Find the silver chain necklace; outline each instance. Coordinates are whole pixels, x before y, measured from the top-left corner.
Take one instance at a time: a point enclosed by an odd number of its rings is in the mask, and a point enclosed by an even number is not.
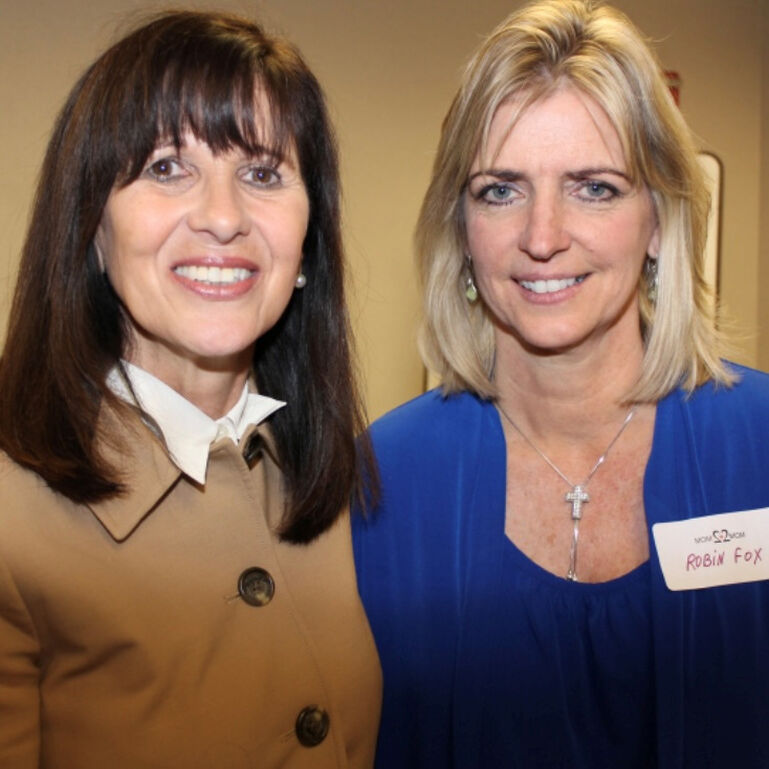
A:
[[[566,483],[570,487],[570,491],[566,493],[564,499],[572,505],[571,516],[573,523],[573,531],[570,552],[570,563],[566,578],[572,581],[578,581],[577,572],[577,557],[579,530],[579,525],[582,515],[582,506],[591,499],[586,490],[588,484],[598,469],[605,461],[611,449],[620,437],[636,413],[635,407],[631,408],[618,431],[594,465],[582,483],[574,484],[555,464],[550,458],[546,456],[518,426],[497,401],[497,408],[514,429],[528,444]]]

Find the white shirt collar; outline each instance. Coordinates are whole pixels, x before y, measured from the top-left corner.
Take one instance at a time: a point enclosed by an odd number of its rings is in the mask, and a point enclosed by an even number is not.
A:
[[[107,384],[116,395],[135,405],[152,418],[161,432],[171,458],[180,470],[200,484],[205,483],[210,445],[220,438],[229,438],[237,444],[250,426],[258,424],[286,404],[260,394],[249,392],[246,384],[238,401],[226,415],[216,420],[212,419],[173,389],[146,371],[126,361],[122,361],[122,367],[130,382],[130,388],[116,365],[107,376]]]

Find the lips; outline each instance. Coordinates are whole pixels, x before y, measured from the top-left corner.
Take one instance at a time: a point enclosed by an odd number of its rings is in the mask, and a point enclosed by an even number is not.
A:
[[[554,279],[519,280],[517,281],[523,288],[536,294],[545,294],[554,293],[565,289],[584,281],[587,276],[586,274],[568,278]]]
[[[171,267],[172,276],[184,288],[207,300],[223,300],[236,299],[249,292],[258,279],[259,269],[255,263],[247,259],[232,257],[205,257],[192,260],[179,261]]]
[[[173,268],[174,274],[195,282],[213,286],[228,286],[246,280],[253,275],[255,271],[240,267],[225,267],[210,265],[180,265]]]

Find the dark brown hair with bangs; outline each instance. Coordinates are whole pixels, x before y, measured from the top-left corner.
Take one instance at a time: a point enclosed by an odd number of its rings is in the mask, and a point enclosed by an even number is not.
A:
[[[0,364],[0,447],[15,461],[37,472],[52,488],[77,502],[94,502],[123,492],[119,472],[104,459],[101,442],[114,440],[99,418],[104,403],[127,418],[127,411],[105,384],[106,374],[120,358],[128,338],[124,313],[99,265],[93,242],[111,188],[135,181],[159,141],[172,141],[178,148],[188,130],[218,153],[234,146],[256,153],[266,152],[280,158],[290,145],[295,149],[310,201],[310,218],[303,250],[307,288],[295,293],[279,323],[257,342],[253,365],[260,391],[289,403],[270,420],[289,497],[281,533],[288,541],[308,542],[332,524],[352,495],[363,497],[363,476],[376,487],[376,474],[367,444],[356,449],[354,438],[365,424],[351,364],[348,321],[343,292],[343,260],[339,215],[339,185],[336,147],[320,86],[296,49],[284,40],[269,36],[250,20],[219,13],[173,12],[160,14],[112,46],[81,76],[58,117],[42,168],[11,311],[7,340]],[[266,115],[255,111],[256,103],[267,103]]]

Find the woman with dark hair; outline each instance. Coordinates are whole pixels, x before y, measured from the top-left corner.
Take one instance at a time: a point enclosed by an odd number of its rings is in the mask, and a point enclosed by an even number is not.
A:
[[[386,769],[525,767],[529,769],[769,767],[769,581],[769,376],[726,363],[702,266],[709,199],[690,130],[673,102],[653,52],[629,19],[612,7],[588,0],[539,0],[516,11],[485,40],[469,64],[447,116],[417,228],[417,255],[424,298],[423,354],[443,385],[380,419],[371,429],[382,481],[381,504],[366,518],[352,518],[360,591],[377,641],[385,680],[377,766]]]
[[[362,478],[376,478],[365,448],[355,449],[362,413],[352,373],[343,287],[336,150],[320,87],[295,48],[242,18],[177,11],[158,16],[111,47],[83,74],[59,116],[42,169],[0,367],[0,765],[7,769],[70,767],[365,767],[371,764],[379,707],[380,668],[357,594],[350,549],[348,499],[364,494]]]

